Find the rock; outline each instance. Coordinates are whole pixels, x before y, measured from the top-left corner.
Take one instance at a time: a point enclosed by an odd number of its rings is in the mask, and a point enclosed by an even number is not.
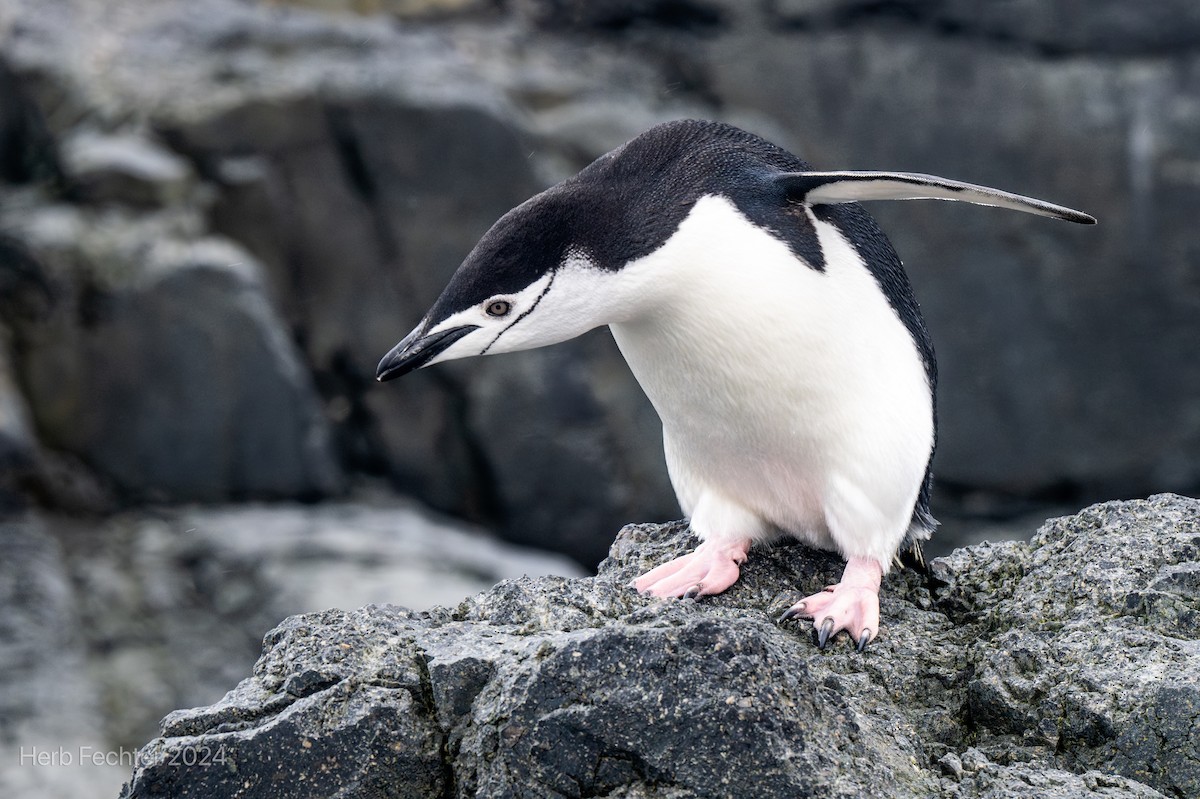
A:
[[[265,295],[253,257],[224,239],[195,236],[190,217],[176,213],[130,217],[116,211],[90,213],[66,205],[14,210],[9,222],[41,265],[57,299],[51,313],[16,323],[14,331],[17,368],[43,444],[77,455],[115,483],[129,499],[217,500],[235,497],[310,497],[339,492],[342,479],[311,379]]]
[[[156,143],[137,135],[104,134],[88,130],[74,132],[63,144],[62,155],[64,169],[76,192],[86,201],[92,203],[119,202],[141,207],[159,207],[182,201],[191,187],[193,176],[190,164],[179,156]]]
[[[69,512],[111,512],[114,508],[111,493],[95,473],[70,454],[46,449],[40,445],[31,412],[19,379],[13,329],[35,327],[48,319],[55,304],[55,290],[41,265],[18,239],[0,235],[0,318],[13,328],[0,324],[0,514],[25,508],[29,499]]]
[[[632,519],[665,520],[678,515],[678,507],[668,479],[661,449],[662,431],[657,415],[636,384],[606,329],[588,334],[567,347],[547,348],[519,356],[502,355],[478,361],[461,380],[468,403],[467,423],[475,435],[502,504],[504,537],[527,546],[552,546],[586,564],[600,563],[612,541],[603,531],[618,529]]]
[[[578,568],[564,558],[509,546],[395,500],[377,499],[312,506],[283,504],[125,513],[97,526],[59,517],[48,526],[64,544],[83,623],[80,637],[86,642],[89,670],[109,712],[104,728],[105,739],[130,748],[151,734],[158,719],[175,706],[213,702],[252,665],[263,633],[285,615],[392,600],[422,609],[438,603],[453,604],[500,581],[524,575],[578,575]]]
[[[1200,42],[1200,9],[1186,0],[1168,0],[1143,9],[1141,13],[1119,0],[1105,0],[1095,3],[1078,0],[1057,0],[1048,3],[1035,0],[1015,0],[1002,8],[989,4],[982,6],[969,0],[949,0],[941,3],[909,2],[901,13],[913,13],[929,26],[943,26],[966,38],[974,38],[1000,46],[1031,49],[1047,57],[1068,55],[1123,56],[1160,56],[1195,49]]]
[[[493,11],[493,4],[488,0],[279,0],[280,4],[327,11],[350,12],[363,14],[386,13],[402,19],[422,20],[427,19],[436,19],[466,14],[478,14]]]
[[[1200,568],[1200,501],[1160,495],[1147,502],[1098,504],[1073,517],[1048,521],[1028,545],[1009,545],[993,550],[962,550],[933,564],[934,578],[947,584],[946,600],[983,622],[992,645],[974,664],[976,672],[967,685],[968,712],[993,732],[1033,746],[1049,746],[1071,770],[1106,769],[1143,782],[1169,795],[1187,795],[1200,789],[1200,665]],[[982,553],[989,555],[990,584],[976,581]],[[971,596],[960,596],[956,585],[965,578],[976,585]]]
[[[1003,765],[994,763],[977,750],[969,749],[970,769],[957,777],[958,784],[952,785],[943,795],[947,797],[986,797],[990,799],[1004,797],[1035,799],[1069,799],[1110,797],[1114,799],[1156,799],[1165,795],[1138,782],[1106,772],[1090,771],[1079,774],[1050,767],[1040,767],[1019,763]]]
[[[1011,0],[1002,4],[980,4],[971,0],[897,0],[885,3],[856,0],[768,0],[747,14],[745,4],[730,0],[683,3],[648,2],[644,0],[612,0],[599,4],[582,0],[523,0],[522,5],[542,9],[541,18],[604,29],[606,20],[616,18],[628,25],[656,17],[654,8],[701,8],[725,18],[734,17],[737,9],[743,22],[755,21],[774,30],[831,33],[877,28],[890,29],[898,34],[920,32],[977,43],[982,47],[1029,52],[1046,60],[1067,56],[1128,57],[1168,55],[1192,49],[1200,42],[1200,11],[1187,0],[1166,0],[1138,11],[1120,0]],[[604,11],[587,13],[587,6],[600,6]]]
[[[0,791],[4,796],[115,797],[137,746],[155,732],[159,720],[174,707],[215,702],[253,664],[264,631],[289,614],[395,599],[416,608],[455,603],[500,581],[527,575],[579,575],[578,567],[564,557],[516,548],[388,497],[364,497],[355,501],[322,505],[225,506],[126,513],[103,520],[54,516],[13,516],[0,522],[0,737]]]
[[[603,0],[588,2],[577,0],[516,0],[516,11],[526,15],[539,27],[555,30],[595,31],[619,32],[634,28],[681,30],[690,32],[709,31],[720,26],[724,20],[722,2],[715,3],[708,0]]]
[[[72,70],[45,42],[92,48],[98,43],[73,40],[49,9],[26,10],[28,29],[9,44],[23,75],[43,71],[90,103],[102,97],[138,128],[101,139],[111,167],[114,139],[124,150],[154,147],[168,160],[184,158],[213,202],[191,234],[214,233],[241,242],[262,265],[264,290],[286,321],[321,394],[341,462],[351,470],[381,473],[434,507],[488,523],[516,541],[554,546],[589,565],[599,561],[610,543],[606,532],[633,518],[667,518],[675,512],[652,413],[607,336],[570,344],[548,357],[533,356],[515,370],[492,364],[442,368],[381,388],[373,380],[377,360],[417,322],[471,246],[495,219],[574,165],[670,114],[648,110],[634,117],[610,104],[607,121],[577,117],[596,97],[599,81],[571,75],[566,66],[579,54],[564,46],[543,57],[508,39],[469,31],[460,38],[383,26],[379,21],[257,9],[206,0],[207,14],[171,2],[138,9],[138,24],[116,14],[107,29],[109,69],[102,75]],[[578,102],[559,104],[528,124],[508,98],[565,91],[564,75]],[[597,70],[623,70],[622,86],[645,85],[648,69],[597,55]],[[548,501],[531,505],[526,474],[535,470],[549,477],[539,489]],[[127,190],[99,190],[95,204],[130,203]],[[95,134],[67,129],[62,138],[97,148]],[[198,199],[184,191],[179,201],[194,218]],[[75,145],[66,149],[69,170],[79,171]]]
[[[334,408],[342,456],[351,466],[389,473],[399,485],[439,508],[482,519],[491,509],[473,443],[480,431],[466,429],[461,388],[442,374],[420,374],[402,384],[380,389],[373,379],[378,359],[417,323],[473,241],[502,212],[534,190],[529,167],[511,126],[487,109],[462,97],[432,108],[423,100],[400,96],[397,88],[382,96],[347,98],[332,108],[250,99],[236,110],[237,119],[204,119],[171,128],[171,138],[196,158],[221,160],[229,177],[228,153],[255,152],[259,172],[223,194],[214,210],[217,228],[255,248],[267,265],[274,292],[315,373],[328,407]],[[267,122],[253,120],[258,108],[296,136],[272,141],[258,132]]]
[[[0,515],[6,510],[20,506],[20,496],[19,479],[32,467],[36,454],[36,439],[33,433],[29,412],[22,394],[16,384],[9,349],[9,332],[0,326]]]
[[[0,181],[11,183],[22,183],[35,180],[52,180],[59,175],[58,159],[54,140],[47,130],[35,102],[26,94],[27,82],[13,73],[0,52],[0,154]],[[4,24],[5,18],[0,15],[0,24]]]
[[[253,674],[214,706],[174,712],[164,720],[161,735],[144,747],[124,797],[377,796],[382,788],[401,796],[930,796],[980,797],[1192,795],[1200,788],[1196,706],[1200,695],[1200,595],[1193,582],[1200,549],[1200,501],[1164,494],[1145,501],[1105,503],[1045,524],[1031,544],[978,545],[933,562],[929,582],[912,572],[892,573],[884,582],[882,635],[863,656],[842,641],[824,653],[813,647],[808,630],[777,626],[773,617],[799,594],[837,578],[838,558],[799,546],[780,546],[752,555],[737,586],[719,597],[697,601],[651,601],[627,589],[631,577],[694,544],[682,523],[624,528],[596,578],[509,580],[454,607],[419,613],[390,605],[291,617],[268,635]],[[180,753],[206,754],[210,760],[181,766]]]
[[[372,603],[394,602],[416,610],[454,604],[505,579],[542,575],[581,576],[581,569],[568,558],[506,544],[449,519],[439,519],[411,504],[387,498],[366,501],[325,503],[311,507],[295,505],[241,506],[183,511],[171,520],[176,536],[197,537],[226,557],[257,564],[286,613],[314,611],[333,607],[349,609]]]
[[[39,520],[29,516],[5,515],[0,523],[0,633],[0,783],[4,796],[34,796],[57,799],[115,794],[122,781],[122,769],[119,764],[93,766],[80,763],[81,752],[102,751],[104,708],[86,668],[86,653],[77,600],[61,548]]]

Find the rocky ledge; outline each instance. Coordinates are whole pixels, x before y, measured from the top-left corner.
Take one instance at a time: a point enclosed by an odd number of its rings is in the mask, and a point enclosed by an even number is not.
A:
[[[164,720],[160,736],[143,748],[124,797],[665,797],[718,796],[1183,797],[1200,793],[1200,501],[1162,494],[1145,501],[1105,503],[1045,524],[1030,543],[982,544],[931,562],[928,576],[904,570],[885,578],[882,636],[861,656],[841,638],[829,651],[817,651],[807,627],[778,626],[773,619],[802,592],[836,579],[841,565],[834,557],[794,545],[756,553],[735,588],[714,599],[659,602],[640,597],[626,586],[636,573],[695,544],[683,524],[629,526],[622,530],[596,578],[543,578],[508,581],[453,608],[417,613],[391,606],[294,616],[269,633],[253,674],[214,706],[174,712]]]

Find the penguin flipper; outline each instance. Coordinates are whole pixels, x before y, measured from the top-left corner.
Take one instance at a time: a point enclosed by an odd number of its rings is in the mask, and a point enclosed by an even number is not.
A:
[[[773,178],[783,186],[790,200],[810,205],[830,204],[879,200],[936,199],[968,202],[976,204],[1010,209],[1082,224],[1096,224],[1096,219],[1086,213],[1036,199],[992,188],[924,174],[870,171],[836,171],[832,172],[803,172],[781,173]]]

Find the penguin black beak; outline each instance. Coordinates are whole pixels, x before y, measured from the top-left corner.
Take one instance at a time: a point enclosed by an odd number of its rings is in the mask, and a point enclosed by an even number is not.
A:
[[[466,325],[440,331],[430,335],[423,335],[424,329],[422,325],[413,331],[383,357],[377,368],[377,380],[383,382],[396,378],[422,367],[457,341],[474,330],[478,329],[478,325]]]

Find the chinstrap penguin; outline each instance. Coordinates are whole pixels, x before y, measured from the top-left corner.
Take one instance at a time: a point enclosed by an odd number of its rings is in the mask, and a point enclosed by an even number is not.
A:
[[[502,216],[473,249],[422,321],[379,362],[380,382],[441,361],[548,346],[606,324],[662,421],[666,464],[677,498],[701,544],[695,551],[652,569],[634,583],[638,591],[661,597],[717,594],[734,584],[753,543],[787,535],[840,554],[848,561],[840,582],[797,603],[780,618],[812,617],[820,647],[844,629],[861,650],[879,632],[879,584],[898,552],[926,541],[937,524],[930,513],[931,464],[936,438],[934,350],[900,260],[879,227],[857,202],[884,199],[945,199],[1002,207],[1080,223],[1095,223],[1087,214],[1018,195],[927,175],[885,172],[815,171],[801,159],[755,135],[722,123],[679,120],[654,127]]]

